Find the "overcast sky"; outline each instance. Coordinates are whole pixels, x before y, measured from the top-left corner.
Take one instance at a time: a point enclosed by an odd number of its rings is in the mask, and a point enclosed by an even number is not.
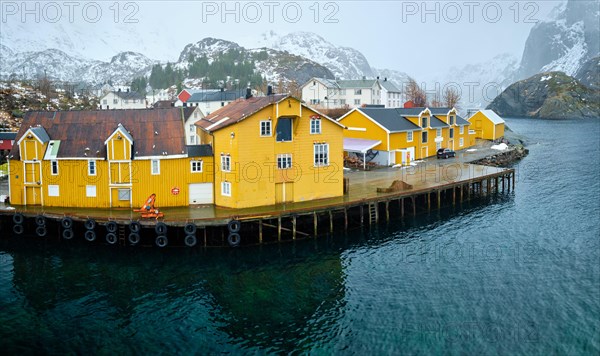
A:
[[[416,76],[447,70],[451,66],[482,62],[502,53],[509,53],[520,59],[528,33],[535,23],[546,18],[551,10],[563,1],[334,1],[327,2],[301,1],[211,2],[181,1],[138,1],[122,2],[78,1],[36,2],[6,1],[1,2],[0,43],[18,51],[55,47],[70,53],[98,59],[107,60],[119,51],[130,50],[140,52],[153,59],[175,61],[186,44],[198,41],[205,37],[215,37],[230,40],[249,47],[260,45],[260,35],[271,30],[281,35],[296,31],[308,31],[317,33],[333,44],[356,48],[365,55],[373,67],[400,70]]]

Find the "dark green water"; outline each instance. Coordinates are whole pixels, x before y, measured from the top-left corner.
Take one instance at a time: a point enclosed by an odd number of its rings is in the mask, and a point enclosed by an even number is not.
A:
[[[106,248],[92,251],[87,247],[0,238],[0,349],[4,353],[99,354],[128,353],[206,354],[229,353],[263,354],[294,351],[315,354],[452,354],[598,355],[600,348],[600,122],[541,121],[509,119],[510,126],[530,140],[530,156],[517,165],[517,191],[484,204],[472,204],[368,231],[360,231],[294,244],[252,248],[202,251],[141,249],[121,250]]]

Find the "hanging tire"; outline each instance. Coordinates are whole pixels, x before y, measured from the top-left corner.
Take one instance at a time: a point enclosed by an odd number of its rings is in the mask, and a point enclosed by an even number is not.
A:
[[[92,230],[94,229],[96,225],[96,221],[92,219],[87,219],[84,225],[87,230]]]
[[[133,221],[129,223],[129,228],[132,233],[139,233],[141,229],[141,224],[137,221]]]
[[[155,226],[155,231],[157,235],[165,235],[167,231],[167,226],[165,223],[161,222],[157,222],[157,223]]]
[[[238,247],[241,241],[241,236],[237,233],[230,233],[227,239],[228,243],[231,247]]]
[[[35,222],[37,226],[45,226],[46,222],[46,218],[42,215],[37,215],[35,218]]]
[[[228,229],[230,233],[237,233],[239,232],[241,228],[241,224],[240,221],[236,220],[231,220],[228,224]]]
[[[116,222],[112,221],[111,221],[106,224],[106,230],[110,233],[115,233],[117,230],[118,226]]]
[[[84,235],[85,240],[91,242],[95,241],[96,237],[96,235],[95,231],[91,230],[87,230]]]
[[[128,237],[128,241],[129,241],[131,245],[137,245],[140,241],[140,236],[138,233],[134,232],[131,232]]]
[[[194,235],[196,232],[197,228],[195,224],[191,223],[187,223],[184,227],[184,232],[188,235]]]
[[[197,240],[196,236],[192,235],[187,235],[184,240],[185,245],[189,247],[193,247],[197,244]]]
[[[23,225],[19,224],[17,224],[13,226],[13,232],[17,235],[22,235],[24,231],[24,229]]]
[[[166,236],[160,235],[159,237],[158,235],[155,241],[155,242],[157,246],[162,248],[167,246],[168,244],[168,239]]]
[[[64,217],[61,221],[61,226],[65,229],[71,229],[73,225],[73,220],[69,217]]]
[[[71,240],[74,236],[73,230],[69,228],[68,229],[64,229],[62,232],[62,237],[67,240]]]
[[[15,213],[17,214],[14,214],[12,219],[15,224],[19,224],[19,225],[23,223],[24,222],[24,218],[23,214],[19,213]]]
[[[45,237],[47,234],[47,230],[45,226],[43,225],[41,225],[36,227],[36,235],[40,237]]]
[[[115,234],[111,232],[106,235],[106,242],[111,245],[112,245],[116,244],[118,240],[116,234]]]

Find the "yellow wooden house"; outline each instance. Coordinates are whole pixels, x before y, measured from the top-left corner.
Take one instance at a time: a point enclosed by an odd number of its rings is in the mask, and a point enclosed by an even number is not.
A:
[[[480,139],[495,140],[502,138],[504,135],[505,125],[505,121],[492,110],[480,110],[468,118],[468,120],[471,124],[471,129],[475,131],[475,137]]]
[[[472,145],[469,135],[469,123],[458,115],[455,108],[393,108],[365,107],[354,109],[337,120],[348,128],[344,132],[345,141],[344,150],[351,153],[363,153],[367,150],[371,151],[371,160],[382,165],[408,164],[412,161],[436,155],[437,149],[442,148],[449,148],[456,150],[466,148]]]
[[[215,205],[232,208],[243,208],[292,202],[299,202],[325,198],[338,197],[343,195],[343,126],[337,122],[303,104],[300,100],[288,95],[281,94],[240,99],[212,113],[196,123],[199,130],[198,134],[203,144],[211,144],[214,149],[215,167]]]
[[[212,203],[213,161],[211,146],[187,146],[184,125],[194,112],[194,108],[44,112],[27,112],[9,157],[9,195],[12,204],[92,208],[129,208],[141,206],[149,195],[156,194],[158,207],[183,206],[193,203]]]

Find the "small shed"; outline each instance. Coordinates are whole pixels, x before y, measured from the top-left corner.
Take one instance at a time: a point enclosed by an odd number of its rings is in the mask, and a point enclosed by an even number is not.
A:
[[[466,120],[471,123],[470,129],[475,131],[475,137],[477,138],[489,140],[494,140],[504,137],[505,121],[492,110],[480,110]]]

